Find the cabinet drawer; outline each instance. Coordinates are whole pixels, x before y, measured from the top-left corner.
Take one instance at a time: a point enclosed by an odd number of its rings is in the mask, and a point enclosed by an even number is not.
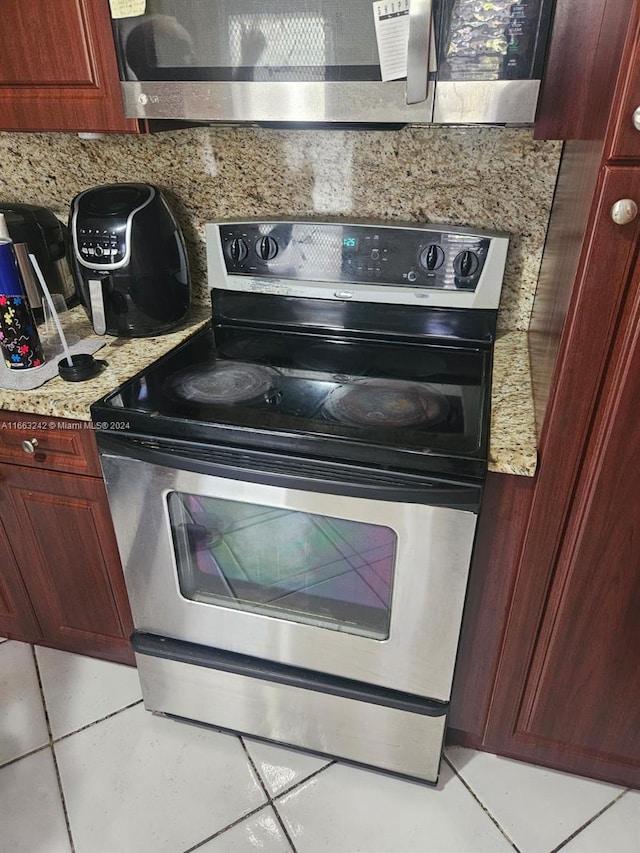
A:
[[[65,472],[101,476],[101,469],[94,436],[89,422],[63,420],[47,416],[9,412],[1,412],[0,417],[0,461],[30,467]],[[34,452],[29,452],[23,442],[29,442]]]

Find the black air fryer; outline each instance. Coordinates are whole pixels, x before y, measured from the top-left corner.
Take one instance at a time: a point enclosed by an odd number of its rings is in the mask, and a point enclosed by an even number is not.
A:
[[[97,333],[128,337],[152,336],[166,332],[176,326],[183,320],[190,304],[190,282],[187,257],[180,229],[160,190],[152,185],[132,183],[99,186],[83,192],[75,197],[71,205],[70,230],[72,239],[71,264],[78,292]]]

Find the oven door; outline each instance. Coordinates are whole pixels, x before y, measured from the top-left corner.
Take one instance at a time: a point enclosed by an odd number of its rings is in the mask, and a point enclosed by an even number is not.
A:
[[[442,484],[342,465],[177,441],[128,437],[114,438],[98,434],[102,463],[136,630],[396,690],[445,702],[449,698],[480,494],[479,486]]]

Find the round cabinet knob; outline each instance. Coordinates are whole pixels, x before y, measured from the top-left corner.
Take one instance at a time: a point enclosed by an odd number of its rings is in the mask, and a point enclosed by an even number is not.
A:
[[[248,255],[248,247],[245,241],[239,238],[234,238],[229,243],[226,248],[227,255],[232,262],[239,263],[245,260]]]
[[[262,260],[267,261],[271,260],[278,254],[278,245],[275,239],[269,236],[264,236],[258,240],[256,244],[256,251],[258,255]]]
[[[24,452],[30,455],[35,454],[36,449],[38,446],[38,440],[35,438],[31,439],[26,439],[21,442],[21,446]]]
[[[624,225],[633,221],[636,217],[638,213],[638,205],[631,199],[620,199],[614,203],[610,212],[611,218],[616,225]]]
[[[466,250],[459,253],[454,260],[454,271],[459,277],[466,278],[474,275],[478,269],[479,265],[479,261],[478,256],[472,251]]]
[[[632,115],[632,121],[633,125],[636,130],[640,131],[640,106],[635,109]]]
[[[443,264],[445,257],[444,252],[441,247],[435,244],[431,244],[423,249],[419,257],[420,266],[427,271],[433,271],[437,269]]]

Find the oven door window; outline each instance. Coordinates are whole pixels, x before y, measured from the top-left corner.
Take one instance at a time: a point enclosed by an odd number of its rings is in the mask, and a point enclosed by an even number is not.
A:
[[[388,639],[397,537],[394,531],[385,526],[172,491],[167,499],[180,592],[187,599],[383,640]]]

